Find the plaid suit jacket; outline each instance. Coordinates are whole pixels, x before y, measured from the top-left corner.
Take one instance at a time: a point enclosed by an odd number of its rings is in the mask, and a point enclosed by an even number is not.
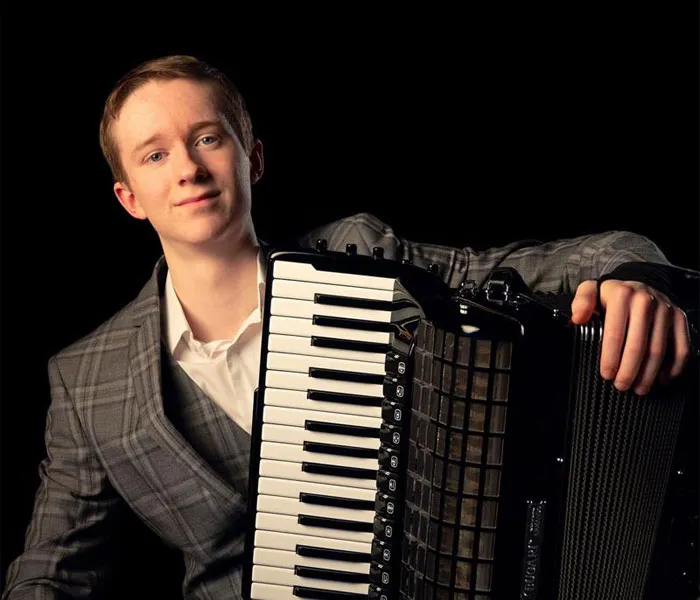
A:
[[[188,599],[240,598],[240,562],[246,509],[240,496],[184,439],[164,414],[161,379],[161,298],[167,266],[161,256],[150,278],[135,299],[95,330],[53,356],[48,363],[51,397],[45,428],[46,457],[40,464],[40,482],[23,553],[9,566],[3,600],[103,597],[109,591],[123,543],[130,542],[123,519],[136,515],[167,544],[183,554],[185,566],[182,594]],[[373,246],[383,247],[387,259],[409,258],[421,267],[436,262],[444,279],[454,287],[467,278],[481,283],[495,266],[514,266],[534,290],[573,293],[580,280],[598,278],[626,261],[647,261],[669,264],[662,252],[651,240],[631,232],[615,231],[550,242],[518,242],[484,251],[416,243],[401,237],[377,218],[363,212],[320,227],[297,240],[304,246],[312,246],[319,237],[327,239],[330,249],[342,250],[349,241],[357,244],[359,253],[371,254]]]

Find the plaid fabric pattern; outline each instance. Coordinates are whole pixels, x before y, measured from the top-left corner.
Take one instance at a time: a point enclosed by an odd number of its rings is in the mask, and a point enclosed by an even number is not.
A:
[[[214,404],[194,395],[175,370],[174,389],[184,390],[196,403],[185,407],[171,404],[168,380],[160,375],[169,368],[161,341],[160,304],[167,266],[161,256],[151,277],[137,297],[100,327],[52,357],[47,365],[52,401],[47,415],[45,440],[48,453],[40,466],[40,483],[23,553],[10,565],[2,600],[81,598],[96,598],[109,588],[119,544],[128,544],[127,530],[121,526],[128,515],[135,514],[167,544],[182,551],[186,565],[183,598],[191,600],[240,599],[240,558],[243,546],[247,449],[243,436],[215,410]],[[485,251],[417,243],[401,238],[388,225],[364,212],[320,227],[299,239],[302,245],[313,246],[318,237],[328,240],[330,249],[344,250],[346,242],[357,243],[359,253],[371,254],[373,246],[382,246],[388,259],[408,258],[420,266],[437,263],[445,280],[454,287],[467,278],[481,283],[496,266],[513,266],[535,290],[572,293],[580,281],[599,277],[626,261],[647,261],[669,264],[657,246],[645,237],[630,232],[616,231],[545,243],[519,242]]]
[[[240,497],[243,502],[247,503],[249,461],[251,437],[215,402],[199,387],[168,353],[167,357],[170,368],[164,371],[163,387],[165,412],[168,418],[197,453]]]
[[[439,264],[441,277],[452,287],[458,287],[461,282],[470,279],[481,285],[495,268],[514,267],[534,291],[565,293],[573,294],[580,281],[597,278],[611,271],[620,264],[633,261],[640,261],[670,264],[658,246],[646,237],[627,231],[613,231],[542,243],[537,240],[520,240],[504,246],[477,251],[468,246],[460,248],[415,242],[402,237],[389,225],[369,213],[361,213],[309,231],[300,241],[303,246],[314,247],[318,238],[326,238],[331,250],[344,251],[346,242],[357,243],[357,253],[371,255],[374,246],[383,248],[385,257],[394,260],[410,259],[416,265],[427,268],[430,263]]]

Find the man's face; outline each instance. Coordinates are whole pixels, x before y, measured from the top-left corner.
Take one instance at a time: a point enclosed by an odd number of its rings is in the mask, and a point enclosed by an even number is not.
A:
[[[262,172],[262,153],[258,142],[251,155],[252,163],[234,132],[216,106],[214,94],[209,85],[191,80],[177,79],[165,81],[152,80],[134,91],[124,104],[118,119],[113,125],[113,133],[128,181],[115,183],[114,191],[124,208],[134,217],[149,220],[159,236],[165,250],[176,247],[182,250],[189,247],[229,239],[233,240],[243,234],[250,211],[250,186]]]

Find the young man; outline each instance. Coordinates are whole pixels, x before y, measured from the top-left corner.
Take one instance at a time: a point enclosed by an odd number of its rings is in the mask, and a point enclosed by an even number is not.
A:
[[[101,130],[102,149],[114,175],[114,192],[121,205],[135,218],[149,220],[161,240],[163,255],[139,295],[100,327],[51,358],[48,365],[52,398],[46,429],[47,458],[41,464],[41,481],[24,551],[11,565],[3,599],[93,597],[110,589],[115,546],[128,540],[124,519],[135,514],[168,545],[183,553],[186,567],[182,589],[185,598],[240,598],[241,572],[253,391],[257,384],[265,268],[262,250],[251,219],[251,189],[263,174],[263,145],[255,139],[242,97],[223,74],[191,57],[174,56],[145,63],[124,77],[107,100]],[[677,377],[687,361],[689,343],[685,314],[670,301],[662,280],[629,267],[630,262],[669,263],[648,239],[625,231],[532,245],[518,243],[482,252],[417,243],[398,237],[391,228],[371,215],[360,213],[309,232],[299,242],[312,247],[318,237],[328,239],[330,249],[344,249],[346,243],[357,243],[359,253],[371,254],[373,246],[383,247],[387,258],[409,258],[421,267],[436,262],[446,282],[455,287],[468,278],[480,283],[496,265],[514,266],[534,290],[574,293],[574,322],[585,323],[596,308],[597,294],[606,315],[601,374],[622,390],[631,388],[645,395],[656,380]]]

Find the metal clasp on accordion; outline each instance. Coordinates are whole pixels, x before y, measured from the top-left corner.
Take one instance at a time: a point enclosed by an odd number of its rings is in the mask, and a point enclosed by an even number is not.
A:
[[[486,299],[491,302],[501,305],[510,301],[512,292],[510,282],[503,280],[497,280],[491,279],[486,283],[485,288]]]

